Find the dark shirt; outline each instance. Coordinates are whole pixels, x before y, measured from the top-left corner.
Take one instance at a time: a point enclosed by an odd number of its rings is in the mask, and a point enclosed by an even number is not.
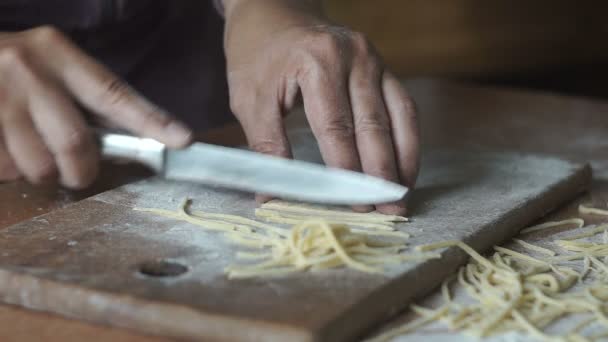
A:
[[[124,78],[133,86],[156,104],[166,109],[197,129],[205,129],[233,120],[229,112],[224,58],[222,46],[223,20],[211,1],[195,0],[0,0],[0,31],[19,31],[43,25],[51,25],[60,29],[84,50]]]

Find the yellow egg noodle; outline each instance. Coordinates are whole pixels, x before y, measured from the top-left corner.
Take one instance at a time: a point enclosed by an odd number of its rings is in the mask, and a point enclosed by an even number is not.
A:
[[[525,234],[539,231],[560,226],[574,224],[579,228],[584,227],[584,221],[579,218],[573,218],[565,220],[549,222],[541,224],[526,228],[520,231],[520,234]]]
[[[599,215],[608,216],[608,210],[596,208],[588,207],[582,204],[580,204],[578,208],[578,212],[581,214],[592,214]]]
[[[354,213],[289,203],[272,201],[262,206],[263,210],[272,210],[272,216],[287,219],[282,222],[294,225],[289,229],[280,227],[239,216],[188,210],[191,201],[187,198],[177,211],[152,208],[134,208],[134,210],[147,212],[169,218],[181,220],[212,230],[222,232],[229,241],[245,249],[237,252],[236,258],[249,263],[228,266],[225,270],[229,278],[242,278],[272,276],[307,270],[321,270],[346,266],[363,272],[374,273],[383,273],[386,266],[441,257],[436,253],[402,253],[407,247],[406,241],[409,235],[394,228],[394,222],[408,222],[407,218],[393,215],[385,215],[377,213]],[[378,239],[384,237],[400,237],[399,242],[384,242]],[[346,222],[360,228],[349,228]],[[267,219],[269,215],[259,215]]]
[[[514,239],[512,240],[528,250],[544,254],[550,256],[555,256],[556,254],[557,253],[549,249],[541,247],[519,239]]]
[[[316,217],[341,217],[347,219],[373,223],[382,222],[408,222],[408,218],[395,215],[389,215],[377,213],[359,213],[347,211],[333,210],[318,207],[302,203],[293,203],[275,200],[262,204],[261,209],[275,210],[281,212],[296,214],[297,213],[308,216],[314,215]]]
[[[477,337],[486,337],[516,330],[540,341],[581,342],[608,340],[608,266],[603,258],[608,257],[608,223],[597,227],[587,228],[582,232],[553,241],[556,250],[543,247],[518,239],[513,240],[526,250],[543,256],[536,257],[503,247],[495,246],[493,255],[487,259],[461,241],[444,241],[416,247],[418,251],[431,251],[448,247],[462,248],[471,258],[471,262],[460,268],[452,287],[463,289],[468,297],[465,303],[458,302],[450,296],[450,280],[444,281],[441,291],[444,303],[435,310],[412,305],[411,309],[419,318],[403,326],[391,329],[371,340],[376,342],[387,341],[436,321],[446,324],[449,329]],[[545,223],[522,230],[523,234],[568,224],[576,224],[577,228],[582,228],[584,224],[583,220],[576,218],[562,221]],[[563,324],[565,318],[583,318],[579,320],[574,319],[566,331],[549,333],[549,329],[559,321]],[[608,215],[607,210],[586,207],[581,205],[578,210],[582,214]],[[580,239],[591,238],[603,232],[602,241],[584,241]],[[575,264],[582,261],[582,265]]]

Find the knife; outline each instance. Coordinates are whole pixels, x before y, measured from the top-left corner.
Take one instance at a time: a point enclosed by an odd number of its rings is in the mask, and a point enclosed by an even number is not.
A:
[[[285,159],[239,149],[200,143],[195,143],[184,149],[170,149],[156,140],[112,133],[98,133],[102,157],[130,159],[145,164],[165,179],[184,181],[190,181],[245,191],[266,194],[286,199],[331,204],[355,205],[360,204],[375,204],[402,200],[409,188],[379,178],[352,171],[330,168],[317,164],[302,161]]]

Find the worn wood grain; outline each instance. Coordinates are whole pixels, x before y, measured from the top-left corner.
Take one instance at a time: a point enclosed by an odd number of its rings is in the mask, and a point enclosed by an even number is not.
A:
[[[36,309],[176,338],[263,341],[342,341],[357,337],[436,285],[455,270],[466,259],[458,249],[448,249],[441,259],[396,265],[385,275],[366,274],[352,270],[295,274],[272,279],[228,280],[223,273],[224,268],[235,262],[234,255],[238,249],[220,234],[171,219],[165,219],[131,210],[135,207],[175,208],[184,197],[194,198],[196,210],[241,215],[252,219],[256,205],[252,195],[184,183],[152,179],[111,190],[50,213],[10,227],[0,232],[0,300]],[[477,150],[432,150],[423,157],[419,188],[410,200],[414,222],[398,224],[398,229],[412,234],[411,246],[446,240],[464,240],[479,249],[485,249],[515,234],[517,230],[585,190],[590,182],[589,167],[551,158]],[[296,158],[314,161],[321,159],[312,134],[306,130],[299,130],[290,136]],[[185,273],[177,276],[158,277],[142,274],[141,265],[163,260],[183,265]]]
[[[608,136],[602,133],[608,131],[608,104],[590,99],[568,97],[545,93],[530,93],[512,90],[485,88],[436,80],[414,80],[406,83],[419,105],[423,140],[426,146],[447,145],[457,147],[480,146],[519,151],[547,153],[583,162],[591,160],[598,178],[591,189],[590,198],[600,200],[608,198],[608,187],[602,179],[608,170],[605,158],[608,148]],[[9,306],[0,306],[3,323],[0,327],[0,335],[4,340],[35,341],[41,340],[56,341],[96,341],[137,339],[137,335],[127,331],[104,328],[45,314],[27,311]],[[21,194],[14,186],[0,185],[2,216],[8,210],[22,210],[23,202],[17,200]],[[45,191],[29,191],[30,199],[50,208],[56,204],[57,198],[45,195]],[[572,205],[556,212],[554,217],[566,217],[571,215]],[[31,206],[22,215],[32,217],[41,213]],[[105,176],[124,177],[118,172],[108,172]],[[237,137],[238,130],[231,128],[232,135]],[[28,331],[26,323],[33,327]],[[2,201],[8,197],[10,201]]]

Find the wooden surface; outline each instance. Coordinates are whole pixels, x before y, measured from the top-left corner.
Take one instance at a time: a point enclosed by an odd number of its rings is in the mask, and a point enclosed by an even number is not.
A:
[[[503,334],[499,334],[481,339],[462,333],[456,333],[443,322],[433,322],[425,326],[391,340],[391,342],[416,342],[421,341],[444,342],[503,342],[536,341],[536,339],[532,339],[529,333],[521,331],[513,331]],[[555,221],[578,217],[584,220],[586,226],[604,224],[608,223],[608,219],[604,216],[578,213],[578,206],[582,203],[591,207],[606,208],[608,199],[608,193],[606,185],[596,186],[594,193],[583,195],[544,219]],[[533,244],[561,253],[554,243],[555,240],[563,239],[581,231],[575,225],[563,226],[518,236],[517,237]],[[543,331],[553,336],[561,336],[575,325],[590,316],[582,314],[572,314],[552,324]],[[407,310],[369,334],[369,338],[375,336],[393,327],[411,322],[420,317]],[[416,305],[431,308],[436,308],[445,303],[445,299],[439,290],[421,300],[416,301]],[[470,303],[471,299],[461,285],[452,283],[449,290],[455,303]],[[502,246],[529,256],[531,251],[512,241],[506,241]],[[576,284],[565,293],[581,291],[593,282],[592,277],[588,277],[585,281]],[[602,325],[589,325],[583,334],[600,334],[605,332]],[[582,261],[578,260],[561,265],[571,267],[580,273],[583,269]],[[590,242],[595,241],[600,235],[589,238]]]
[[[608,45],[604,44],[606,28],[605,14],[607,7],[605,2],[595,1],[539,0],[535,1],[517,0],[436,0],[432,1],[422,0],[325,0],[328,16],[337,22],[364,32],[377,47],[393,70],[405,77],[423,75],[484,76],[548,70],[567,65],[605,63],[608,58]]]
[[[508,90],[486,89],[439,81],[417,80],[406,83],[419,104],[425,145],[477,146],[492,147],[528,152],[548,153],[580,161],[591,160],[595,169],[596,180],[589,195],[593,199],[599,200],[608,198],[608,183],[604,180],[608,172],[608,164],[605,157],[608,151],[608,104],[587,99],[561,97],[549,94],[534,94]],[[158,338],[148,338],[126,331],[102,327],[36,312],[31,312],[9,306],[0,306],[0,317],[4,323],[0,327],[0,340],[91,341],[120,340],[163,340]],[[0,184],[0,203],[3,223],[9,221],[7,213],[20,212],[21,218],[38,215],[46,210],[70,202],[51,189],[38,190],[21,184]],[[555,217],[565,217],[575,213],[570,205],[555,213]],[[105,179],[122,179],[126,173],[105,172]],[[25,193],[35,205],[23,206],[25,202],[19,199]]]
[[[134,211],[133,207],[153,207],[174,210],[184,198],[193,198],[193,209],[254,218],[255,201],[252,195],[180,182],[169,182],[156,178],[123,186],[86,199],[75,204],[15,225],[0,232],[0,300],[32,308],[54,312],[77,318],[181,338],[262,341],[344,341],[359,336],[438,284],[466,260],[464,253],[456,248],[445,250],[442,259],[398,264],[385,275],[375,275],[347,269],[310,273],[298,273],[271,279],[228,280],[222,270],[236,262],[233,255],[240,250],[219,234],[183,222]],[[410,198],[414,222],[398,224],[397,228],[413,235],[408,242],[412,246],[447,240],[463,240],[476,248],[484,250],[514,235],[522,227],[582,192],[590,183],[589,167],[552,158],[482,151],[432,150],[423,157],[418,189]],[[322,160],[314,139],[309,130],[298,130],[290,137],[295,158],[313,161]],[[186,272],[174,277],[158,277],[142,274],[141,265],[167,260],[183,265]]]

